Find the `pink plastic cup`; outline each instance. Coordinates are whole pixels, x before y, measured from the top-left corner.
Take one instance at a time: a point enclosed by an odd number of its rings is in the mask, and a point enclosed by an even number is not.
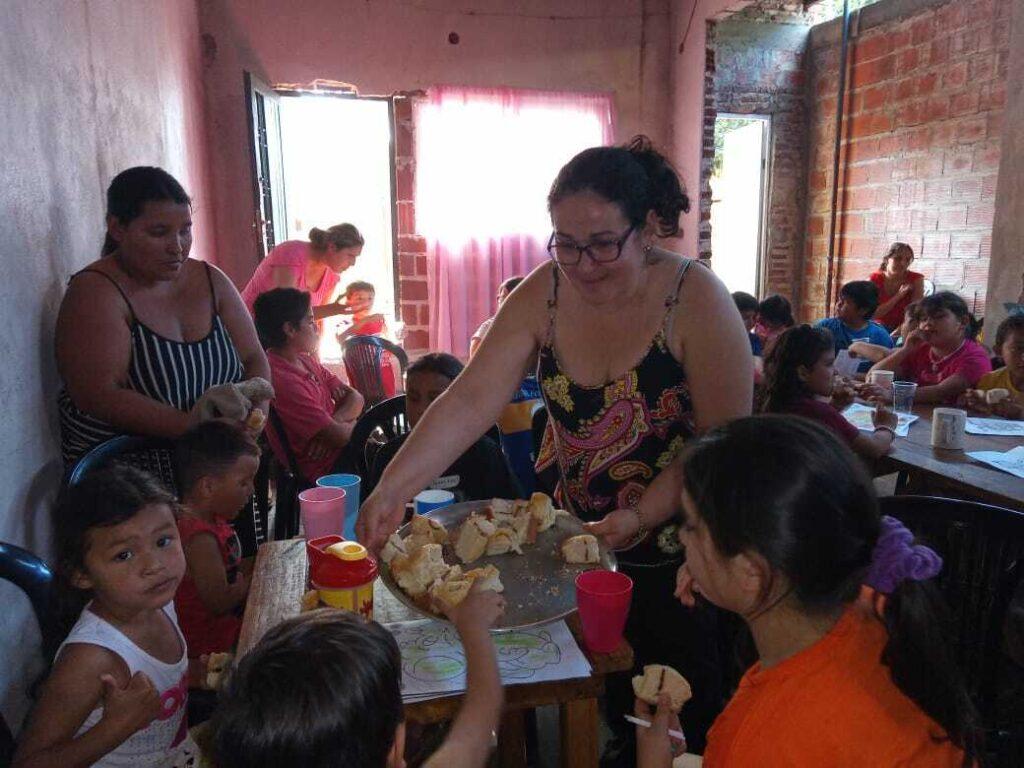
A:
[[[584,642],[589,650],[596,653],[609,653],[615,650],[623,640],[623,633],[630,606],[633,584],[632,580],[624,574],[607,570],[591,570],[579,574],[575,581],[578,607]]]
[[[343,535],[346,490],[336,487],[314,487],[299,493],[300,513],[304,535],[307,541],[313,539],[331,535]]]

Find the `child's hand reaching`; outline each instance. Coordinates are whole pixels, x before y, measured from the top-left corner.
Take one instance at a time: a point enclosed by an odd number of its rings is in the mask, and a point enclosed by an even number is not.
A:
[[[674,758],[685,752],[686,744],[670,738],[669,730],[682,731],[677,714],[672,711],[670,695],[663,692],[659,697],[657,708],[653,713],[649,704],[637,698],[635,704],[635,716],[651,723],[651,727],[636,726],[637,746],[637,768],[670,768]]]
[[[108,674],[102,675],[100,679],[103,685],[103,720],[109,723],[120,732],[130,735],[146,727],[162,713],[161,698],[150,679],[143,672],[137,672],[131,678],[125,687],[121,688],[113,676]]]
[[[841,411],[848,407],[854,402],[855,394],[853,387],[843,378],[837,377],[834,381],[831,399],[832,406]]]
[[[968,389],[958,398],[958,404],[965,407],[972,412],[987,416],[993,412],[993,408],[986,401],[985,394],[982,390]]]
[[[460,635],[477,630],[489,630],[504,613],[505,605],[505,598],[492,590],[482,590],[476,582],[466,597],[462,602],[446,611],[446,615],[456,627]]]

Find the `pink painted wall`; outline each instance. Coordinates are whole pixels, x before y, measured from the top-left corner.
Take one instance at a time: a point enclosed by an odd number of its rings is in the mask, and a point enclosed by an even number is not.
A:
[[[195,0],[133,0],[126,2],[87,0],[5,0],[0,28],[0,70],[12,88],[5,89],[4,120],[0,120],[0,143],[5,153],[4,184],[0,186],[0,281],[8,330],[0,344],[0,410],[0,540],[13,542],[50,557],[50,509],[61,475],[55,402],[59,384],[52,350],[54,322],[67,277],[98,256],[104,232],[104,192],[112,176],[126,167],[141,164],[161,165],[179,177],[195,198],[196,255],[209,256],[214,226],[208,184],[198,18]],[[0,706],[7,721],[16,729],[26,708],[24,686],[38,670],[35,621],[22,594],[3,581],[0,585],[0,604],[5,605],[5,621],[0,624]]]
[[[290,8],[274,0],[202,0],[201,26],[217,52],[206,70],[212,168],[218,213],[217,262],[240,284],[247,280],[256,262],[250,165],[243,86],[243,70],[250,70],[268,82],[307,82],[318,77],[354,83],[364,94],[381,94],[448,84],[614,92],[620,140],[642,130],[661,143],[667,139],[670,0],[479,0],[469,5],[461,0],[425,0],[413,4],[403,0],[308,0]],[[451,31],[460,35],[458,46],[447,42]],[[472,4],[472,14],[461,10]]]
[[[750,3],[746,0],[672,0],[670,27],[672,31],[671,52],[673,59],[670,71],[671,115],[670,133],[672,158],[687,187],[691,203],[690,212],[681,218],[682,237],[677,246],[683,254],[697,256],[699,214],[700,170],[702,143],[706,41],[706,22],[727,11],[738,10]]]

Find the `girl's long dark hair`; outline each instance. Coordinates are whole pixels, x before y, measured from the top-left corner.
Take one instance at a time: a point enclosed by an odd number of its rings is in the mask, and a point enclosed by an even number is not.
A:
[[[824,428],[808,420],[790,416],[764,415],[740,419],[714,430],[690,445],[683,459],[684,487],[709,531],[716,550],[726,557],[754,551],[766,560],[772,572],[787,579],[792,597],[807,614],[825,615],[839,611],[857,599],[880,532],[880,517],[874,487],[861,463],[846,445]],[[977,717],[948,645],[941,601],[932,583],[905,581],[887,598],[882,618],[889,634],[882,658],[896,686],[922,709],[966,755],[964,764],[969,765],[977,751]]]
[[[799,367],[812,368],[826,352],[833,350],[834,342],[831,334],[826,328],[815,328],[805,324],[788,329],[780,335],[764,360],[764,376],[761,388],[760,410],[769,413],[785,412],[795,401],[813,395],[799,376]]]
[[[90,474],[63,493],[55,514],[55,542],[56,546],[54,635],[47,644],[48,659],[52,661],[52,655],[67,635],[90,598],[89,594],[74,585],[75,575],[84,571],[90,531],[97,528],[114,526],[129,520],[144,507],[154,504],[165,504],[173,510],[177,510],[177,500],[152,475],[130,466],[116,464]]]

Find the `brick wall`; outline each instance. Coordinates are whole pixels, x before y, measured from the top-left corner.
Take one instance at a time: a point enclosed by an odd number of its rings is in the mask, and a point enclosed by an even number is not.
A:
[[[848,96],[840,168],[840,202],[833,296],[842,282],[863,277],[876,269],[887,246],[896,239],[910,243],[917,256],[914,267],[941,287],[954,289],[983,310],[988,269],[1006,78],[1011,0],[956,0],[930,3],[884,0],[863,10],[861,28],[850,48]],[[826,309],[826,268],[839,54],[838,23],[817,27],[811,35],[810,129],[808,205],[800,313],[805,320],[823,315]]]
[[[802,3],[775,1],[757,3],[721,22],[709,23],[701,178],[699,255],[712,260],[710,213],[711,200],[710,179],[714,155],[714,125],[718,113],[771,115],[771,172],[768,192],[767,237],[762,292],[793,296],[798,284],[798,268],[803,249],[807,129],[805,51],[812,18],[802,13]]]
[[[397,238],[400,317],[405,326],[404,347],[412,358],[428,351],[428,334],[429,314],[427,302],[427,266],[426,241],[416,233],[415,218],[414,189],[415,170],[414,151],[415,133],[411,99],[404,98],[395,100],[395,141],[396,163]]]

